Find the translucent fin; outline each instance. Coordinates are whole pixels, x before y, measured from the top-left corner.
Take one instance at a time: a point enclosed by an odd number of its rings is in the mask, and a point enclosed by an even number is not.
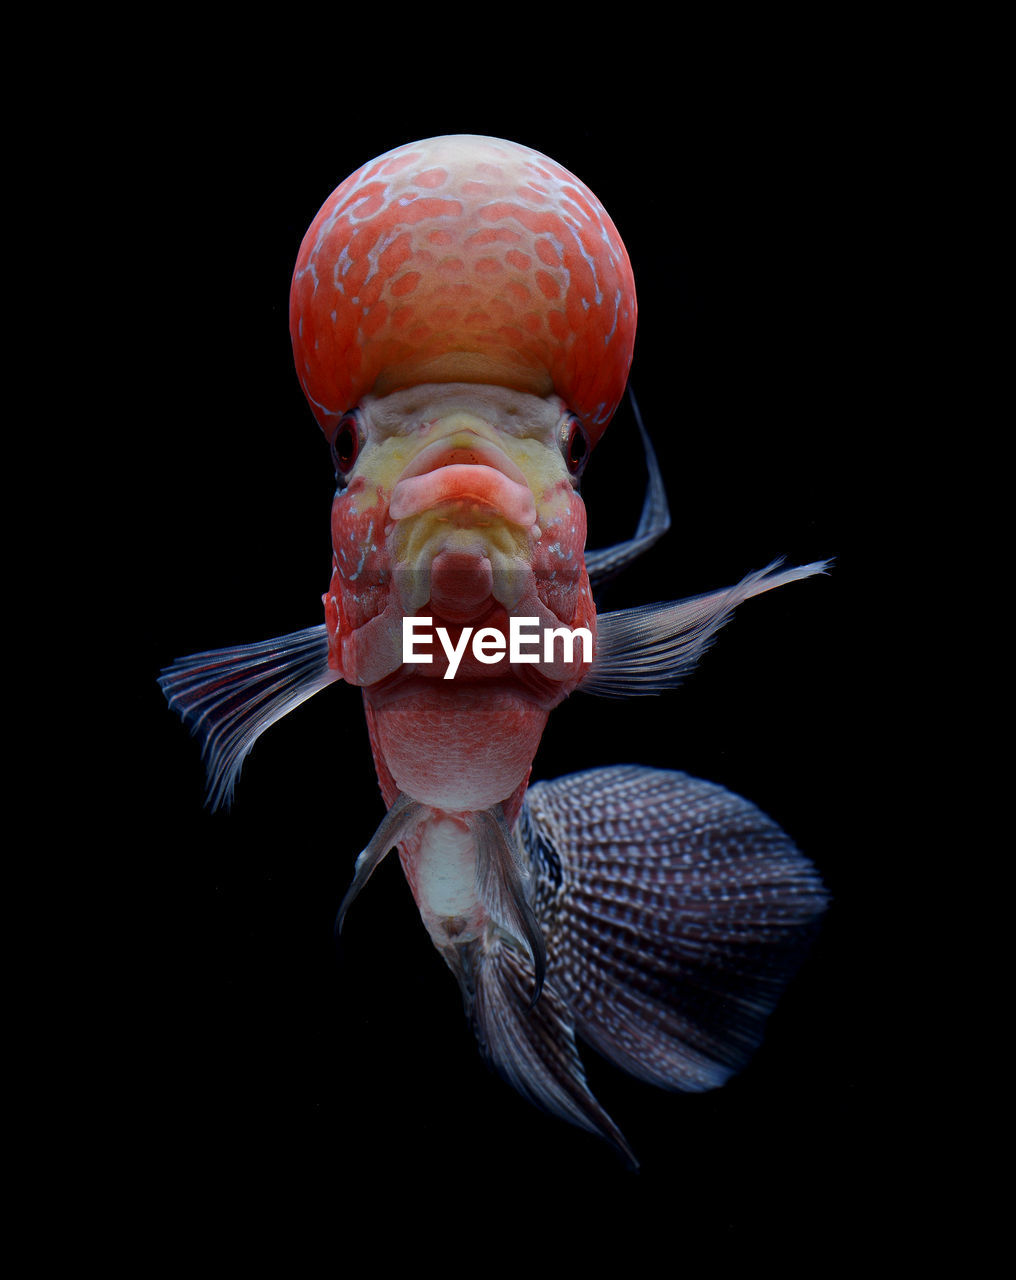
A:
[[[781,559],[746,577],[733,588],[680,601],[652,604],[599,615],[597,621],[597,644],[593,664],[580,686],[583,692],[612,697],[657,694],[677,685],[690,673],[737,606],[752,597],[788,583],[826,572],[831,562],[823,561],[780,571]]]
[[[629,386],[628,394],[642,441],[648,472],[647,490],[638,526],[632,539],[614,546],[585,552],[585,564],[591,584],[597,586],[609,580],[654,544],[670,527],[669,509],[659,465],[633,393]]]
[[[369,843],[359,855],[356,861],[353,880],[337,913],[334,929],[336,935],[340,934],[347,911],[373,873],[393,847],[403,838],[424,813],[424,806],[400,793],[389,810]]]
[[[805,953],[827,900],[817,873],[781,829],[749,802],[715,785],[674,772],[619,765],[536,784],[528,792],[515,832],[533,873],[534,909],[548,943],[547,985],[566,1001],[579,1034],[602,1054],[638,1078],[667,1089],[702,1090],[719,1086],[745,1063],[762,1039],[765,1021]]]
[[[536,1004],[542,991],[546,966],[546,955],[544,939],[526,895],[525,883],[530,876],[519,854],[515,840],[505,821],[501,810],[471,812],[467,819],[476,842],[477,854],[476,873],[478,894],[489,916],[519,942],[528,947],[533,964],[534,982],[530,1004]]]
[[[467,956],[461,952],[452,968],[469,970],[466,978],[460,973],[468,1013],[482,1053],[500,1075],[528,1101],[547,1112],[606,1139],[635,1168],[638,1164],[624,1136],[590,1091],[575,1042],[573,1018],[561,996],[548,984],[535,1008],[527,1000],[535,978],[529,959],[511,945],[495,939],[491,948],[472,943]]]
[[[170,706],[200,739],[207,776],[207,802],[213,809],[228,805],[243,762],[259,736],[276,721],[341,676],[328,666],[328,640],[325,624],[319,625],[263,642],[199,653],[174,661],[158,679]]]

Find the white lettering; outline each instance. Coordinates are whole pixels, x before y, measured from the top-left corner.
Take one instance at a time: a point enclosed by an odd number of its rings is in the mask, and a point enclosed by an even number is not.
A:
[[[485,627],[478,630],[473,639],[473,654],[479,661],[489,664],[497,663],[502,659],[506,646],[504,637],[502,632],[492,627]]]
[[[459,644],[455,648],[451,645],[449,632],[444,627],[437,627],[437,634],[448,660],[449,665],[444,675],[445,680],[453,678],[457,670],[472,631],[472,627],[464,627],[461,631]]]
[[[591,631],[586,628],[544,628],[541,660],[538,618],[512,616],[509,620],[509,637],[507,646],[502,629],[484,626],[474,633],[472,627],[460,628],[458,643],[453,644],[449,630],[443,627],[436,627],[437,636],[448,662],[443,679],[454,679],[471,639],[473,655],[477,661],[489,665],[502,661],[506,648],[512,664],[554,663],[554,642],[559,638],[562,642],[563,661],[568,665],[574,661],[576,640],[582,638],[582,662],[592,662],[593,645]],[[403,663],[433,663],[433,653],[423,651],[419,646],[433,647],[433,617],[403,617]]]
[[[574,659],[575,640],[581,638],[582,644],[582,662],[592,663],[592,636],[589,629],[580,627],[573,630],[565,627],[544,629],[544,663],[551,664],[554,660],[554,640],[560,638],[563,643],[563,658],[566,663],[571,663]]]
[[[432,617],[413,617],[403,616],[403,662],[408,663],[433,663],[433,657],[432,653],[423,653],[417,652],[415,647],[416,643],[432,643],[433,636],[427,637],[416,635],[417,629],[431,628],[433,621]]]
[[[522,617],[510,616],[509,660],[513,663],[539,663],[539,654],[523,653],[521,646],[524,644],[528,646],[539,643],[538,635],[524,634],[522,628],[537,627],[539,619],[535,617]]]

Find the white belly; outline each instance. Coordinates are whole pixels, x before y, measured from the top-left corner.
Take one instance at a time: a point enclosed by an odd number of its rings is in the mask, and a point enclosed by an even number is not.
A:
[[[435,815],[424,827],[415,871],[417,902],[424,922],[436,943],[462,942],[481,933],[486,916],[476,890],[476,852],[474,839],[463,822],[444,815]]]

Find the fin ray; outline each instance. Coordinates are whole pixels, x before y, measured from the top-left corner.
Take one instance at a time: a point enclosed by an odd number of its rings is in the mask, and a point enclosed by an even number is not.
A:
[[[382,820],[369,843],[357,857],[353,879],[337,913],[334,930],[337,937],[341,933],[346,913],[371,876],[390,851],[407,833],[409,829],[422,815],[424,806],[404,794],[400,793]]]
[[[638,1164],[624,1136],[590,1091],[575,1040],[573,1017],[562,998],[549,983],[535,1008],[526,998],[535,978],[529,959],[513,947],[497,940],[473,959],[471,999],[467,998],[467,1009],[483,1056],[506,1082],[531,1104],[576,1126],[599,1135],[612,1144],[633,1168]]]
[[[779,827],[746,800],[718,786],[674,772],[621,765],[536,784],[529,791],[515,831],[534,871],[534,909],[548,942],[548,980],[568,1003],[579,1035],[628,1072],[657,1086],[695,1091],[719,1086],[744,1064],[761,1042],[765,1021],[805,953],[827,899],[816,871]]]
[[[479,896],[491,918],[504,927],[519,941],[529,947],[535,978],[531,1003],[535,1004],[541,995],[546,967],[546,950],[543,935],[526,895],[525,882],[530,877],[499,806],[497,810],[477,811],[469,815],[470,826],[476,840],[477,853],[476,876]]]
[[[785,570],[780,569],[781,559],[753,573],[729,589],[677,601],[651,604],[599,615],[597,621],[597,644],[593,663],[579,687],[584,692],[607,697],[623,697],[658,694],[672,688],[688,676],[738,605],[757,595],[792,582],[827,572],[830,561],[821,561]]]
[[[670,513],[661,471],[633,392],[629,386],[628,394],[642,442],[648,473],[647,487],[639,522],[634,535],[631,539],[607,548],[585,551],[585,564],[591,584],[597,587],[608,581],[657,542],[670,528]]]
[[[301,703],[342,677],[328,666],[328,638],[325,624],[321,624],[262,642],[198,653],[176,660],[161,673],[158,682],[170,706],[200,740],[207,777],[207,802],[211,808],[228,807],[243,762],[262,733]]]

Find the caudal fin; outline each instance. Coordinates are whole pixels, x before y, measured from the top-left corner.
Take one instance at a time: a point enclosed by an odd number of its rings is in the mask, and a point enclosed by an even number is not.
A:
[[[748,801],[718,786],[679,773],[623,765],[536,784],[529,792],[515,831],[532,868],[534,911],[547,937],[547,979],[568,1006],[580,1036],[629,1073],[665,1089],[703,1090],[721,1085],[746,1062],[761,1041],[767,1018],[805,953],[827,899],[817,872],[779,827]]]
[[[535,976],[531,957],[500,930],[444,952],[463,989],[468,1014],[485,1057],[522,1096],[548,1112],[606,1138],[633,1166],[636,1161],[622,1133],[589,1089],[577,1045],[578,1036],[626,1071],[661,1088],[700,1091],[719,1086],[744,1065],[762,1040],[767,1018],[805,954],[828,899],[817,872],[781,829],[750,802],[714,784],[669,771],[619,765],[536,784],[529,791],[514,830],[514,841],[527,868],[526,892],[546,946],[546,975],[539,1001],[532,1004]]]

